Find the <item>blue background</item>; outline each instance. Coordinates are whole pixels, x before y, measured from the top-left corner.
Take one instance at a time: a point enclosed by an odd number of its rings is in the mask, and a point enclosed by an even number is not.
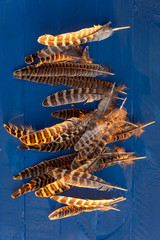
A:
[[[110,1],[102,0],[82,0],[78,1],[68,0],[0,0],[0,7],[0,102],[0,158],[0,239],[5,240],[79,240],[107,240],[143,240],[160,240],[160,230],[159,226],[160,220],[160,161],[159,157],[160,145],[160,130],[159,126],[160,112],[160,70],[159,66],[160,58],[160,1],[154,0],[114,0]],[[155,120],[155,124],[145,129],[145,133],[135,141],[133,137],[123,144],[128,151],[134,151],[138,154],[147,156],[146,160],[137,161],[134,166],[129,166],[124,169],[118,166],[106,169],[96,174],[112,184],[129,188],[126,194],[127,200],[118,205],[120,212],[111,211],[102,213],[98,212],[84,213],[74,217],[55,221],[49,221],[48,216],[53,209],[62,206],[47,198],[37,198],[33,192],[16,199],[11,199],[11,194],[26,181],[14,181],[12,177],[25,168],[47,159],[65,154],[64,152],[46,153],[20,150],[16,149],[19,141],[8,134],[3,127],[3,123],[11,122],[15,124],[31,125],[37,130],[54,124],[59,121],[49,116],[53,109],[41,107],[41,101],[50,94],[65,88],[64,86],[52,86],[33,83],[13,78],[12,74],[14,70],[25,66],[24,60],[25,56],[42,48],[36,41],[39,36],[47,33],[55,35],[71,31],[75,31],[85,27],[90,27],[96,24],[104,24],[111,20],[114,27],[131,25],[131,29],[116,32],[112,37],[101,42],[90,43],[90,52],[96,63],[108,64],[116,75],[107,79],[125,84],[128,88],[128,97],[126,105],[131,120],[145,123]],[[124,193],[114,191],[109,193],[88,189],[73,188],[64,194],[73,196],[98,199],[114,195],[117,196]]]

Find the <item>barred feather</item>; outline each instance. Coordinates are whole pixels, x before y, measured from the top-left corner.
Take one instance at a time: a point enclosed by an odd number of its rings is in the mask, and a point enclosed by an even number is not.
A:
[[[30,134],[20,137],[20,139],[24,144],[29,145],[35,145],[44,143],[48,143],[53,141],[57,138],[59,134],[67,130],[67,129],[75,127],[81,120],[80,120],[77,118],[73,118],[71,119],[63,122],[59,124],[57,124],[49,128],[45,128],[43,129]]]
[[[101,207],[115,204],[122,201],[123,201],[127,199],[123,197],[124,196],[114,199],[97,200],[85,199],[84,199],[69,197],[63,196],[59,196],[55,195],[57,196],[51,196],[51,199],[60,203],[72,206],[81,207]]]
[[[134,125],[128,125],[128,123],[125,127],[124,125],[122,132],[121,130],[118,134],[115,133],[112,137],[111,135],[109,140],[108,138],[108,143],[114,142],[122,140],[122,141],[127,139],[134,135],[136,136],[140,136],[143,132],[144,130],[142,129],[149,125],[155,123],[153,122],[143,125],[139,123],[136,123],[134,127]]]
[[[13,177],[14,180],[19,180],[28,178],[33,177],[34,177],[45,174],[48,167],[61,168],[65,169],[70,170],[71,164],[73,160],[77,154],[78,153],[73,153],[75,154],[66,155],[61,157],[55,158],[48,160],[42,162],[31,167],[25,169],[21,172]]]
[[[71,108],[73,109],[66,109],[58,111],[52,112],[51,115],[53,117],[61,119],[66,120],[70,118],[75,117],[79,118],[83,115],[85,115],[89,113],[90,112],[92,111],[88,110],[81,109],[75,108]]]
[[[103,26],[99,25],[91,28],[86,28],[76,32],[72,32],[63,34],[56,36],[48,35],[46,34],[39,37],[37,41],[42,44],[50,46],[58,46],[56,47],[63,46],[75,45],[79,45],[81,44],[90,41],[88,40],[93,38],[91,34],[95,33],[98,30]],[[83,37],[88,37],[86,36],[90,35],[89,38],[85,38]],[[84,38],[83,42],[81,42],[81,39]]]
[[[53,55],[54,54],[60,53],[65,51],[71,48],[66,46],[65,48],[64,46],[58,47],[59,48],[53,46],[51,49],[51,47],[47,47],[41,50],[36,52],[36,53],[31,54],[25,57],[25,61],[27,64],[31,64],[32,63],[39,57],[41,58],[42,57],[48,57]]]
[[[107,191],[105,190],[115,188],[117,189],[126,191],[126,189],[120,188],[112,185],[104,181],[104,180],[93,175],[80,172],[76,171],[63,170],[59,169],[59,177],[61,176],[62,178],[52,183],[47,185],[46,187],[42,188],[35,192],[36,196],[44,197],[48,196],[55,195],[55,191],[62,187],[63,185],[67,184],[80,187],[95,188],[102,191]],[[53,169],[52,168],[48,168],[47,174],[48,174],[52,176],[55,174]]]
[[[66,149],[70,149],[74,148],[75,145],[81,136],[82,136],[83,132],[81,135],[77,135],[76,131],[74,136],[69,138],[69,140],[67,140],[65,139],[69,136],[65,134],[62,134],[52,142],[43,144],[35,145],[27,145],[23,144],[18,146],[19,149],[34,150],[40,151],[43,152],[54,152],[61,151]]]
[[[3,125],[8,133],[15,137],[20,138],[20,137],[28,134],[33,132],[34,131],[31,127],[29,128],[21,126],[22,128],[22,130],[16,126],[10,123],[9,122],[9,126],[8,126],[5,124]]]
[[[91,91],[91,89],[84,89],[78,88],[80,89],[71,89],[63,90],[49,96],[42,102],[42,106],[47,107],[54,107],[69,104],[81,102],[85,102],[83,101],[90,102],[97,101],[101,99],[101,95],[97,94],[94,93],[96,91]],[[94,94],[90,94],[90,92],[94,92],[92,93]]]
[[[110,22],[108,22],[108,23],[102,26],[100,25],[96,26],[94,25],[93,27],[89,28],[82,29],[78,31],[75,32],[71,32],[55,36],[49,35],[44,35],[38,38],[38,42],[45,45],[57,47],[57,48],[63,46],[78,45],[83,44],[89,42],[96,41],[100,41],[109,37],[113,34],[113,32],[117,30],[122,29],[129,28],[127,27],[121,28],[117,29],[119,28],[114,29],[110,28]]]
[[[85,48],[83,52],[81,51],[83,50],[74,50],[77,48],[72,48],[70,52],[69,50],[63,53],[58,53],[51,56],[39,58],[39,60],[37,64],[36,63],[36,67],[40,66],[42,64],[47,63],[60,62],[69,61],[73,61],[77,62],[78,61],[86,63],[92,63],[92,59],[90,58],[88,48],[89,50],[88,46],[86,47]]]
[[[117,209],[110,206],[104,207],[84,207],[68,206],[64,206],[66,207],[62,207],[58,209],[51,213],[48,217],[50,220],[62,219],[63,218],[74,216],[79,214],[83,212],[88,212],[100,210],[103,211],[107,211],[111,209],[113,210],[117,210]]]
[[[58,85],[60,84],[68,86],[74,88],[92,88],[97,89],[97,93],[99,93],[109,91],[110,87],[114,84],[112,82],[100,80],[101,79],[87,77],[79,76],[72,77],[64,76],[57,76],[59,77],[53,76],[33,76],[28,74],[23,76],[24,75],[19,75],[15,74],[14,77],[21,79],[27,80],[33,82],[42,83],[52,85]]]
[[[68,76],[72,77],[77,76],[95,77],[99,75],[114,75],[108,68],[104,68],[98,64],[77,63],[73,62],[60,62],[56,63],[49,63],[41,65],[38,67],[34,66],[36,65],[31,65],[18,70],[14,71],[13,76],[16,77],[21,78],[21,76],[31,75],[32,76]]]
[[[31,54],[25,57],[25,61],[27,64],[31,64],[32,63],[36,60],[40,51],[37,52],[32,54]],[[46,49],[47,49],[47,48],[46,47]]]
[[[29,182],[25,184],[14,193],[12,194],[12,198],[16,198],[22,195],[32,191],[36,190],[45,186],[48,184],[49,184],[55,181],[55,178],[52,177],[47,175],[48,174],[44,174],[42,175],[37,177],[29,181]]]
[[[66,143],[57,143],[53,142],[44,144],[34,145],[27,145],[23,144],[18,146],[19,149],[30,150],[34,150],[44,152],[55,152],[74,148],[75,143],[71,142],[73,141],[69,141]]]

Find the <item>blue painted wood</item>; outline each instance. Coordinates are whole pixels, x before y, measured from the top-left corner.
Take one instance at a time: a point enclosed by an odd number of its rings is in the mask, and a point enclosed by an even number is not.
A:
[[[160,1],[138,0],[119,1],[91,0],[86,1],[58,0],[51,1],[33,0],[22,1],[0,0],[0,64],[1,68],[0,75],[0,149],[0,174],[1,178],[0,217],[0,239],[7,240],[30,240],[35,239],[44,240],[73,240],[85,240],[89,239],[96,240],[108,239],[117,240],[123,239],[160,240],[159,224],[160,218],[160,209],[159,205],[160,199],[160,165],[159,156],[160,134],[159,126],[160,112],[160,100],[159,96],[160,82],[159,60],[160,56],[159,46],[160,26]],[[147,155],[147,160],[142,160],[124,169],[116,166],[102,171],[96,174],[113,184],[129,188],[126,194],[127,200],[119,205],[121,212],[87,213],[63,220],[51,221],[47,217],[52,210],[61,205],[49,199],[43,199],[35,197],[34,193],[30,193],[17,199],[13,199],[9,196],[25,181],[13,181],[12,176],[26,167],[47,159],[64,154],[64,151],[53,154],[19,150],[16,147],[20,142],[5,132],[2,124],[8,122],[24,124],[39,129],[55,124],[56,120],[50,116],[52,109],[42,107],[41,103],[44,98],[52,93],[65,88],[64,86],[50,86],[33,83],[12,78],[12,74],[15,69],[25,66],[23,57],[44,47],[35,41],[41,35],[47,33],[55,35],[70,31],[75,31],[85,27],[90,27],[96,24],[103,24],[110,20],[113,27],[130,25],[132,29],[117,32],[110,38],[103,41],[89,44],[91,55],[97,63],[110,65],[116,75],[107,79],[126,84],[128,88],[128,97],[126,105],[131,119],[140,121],[145,123],[155,120],[156,124],[147,128],[144,134],[136,142],[133,137],[123,144],[127,150],[134,150],[138,155]],[[66,192],[66,195],[89,198],[101,198],[112,196],[112,192],[107,193],[84,189],[74,188]],[[122,193],[114,191],[115,196]]]

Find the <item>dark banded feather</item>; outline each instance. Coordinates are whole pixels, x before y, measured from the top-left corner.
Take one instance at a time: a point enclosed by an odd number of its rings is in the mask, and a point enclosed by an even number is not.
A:
[[[102,26],[100,25],[89,28],[86,28],[75,32],[71,32],[54,36],[47,34],[40,36],[37,41],[42,44],[50,46],[58,47],[65,46],[80,45],[80,44],[88,42],[89,40],[93,38],[92,35],[96,32],[97,34],[97,30],[99,30]],[[91,36],[90,37],[87,38],[87,36]],[[83,42],[80,40],[83,39]]]
[[[14,193],[12,194],[12,198],[16,198],[22,195],[32,191],[36,190],[45,186],[48,184],[49,184],[55,181],[55,178],[52,177],[47,175],[48,174],[44,174],[42,175],[37,177],[29,181],[29,182],[25,184]]]
[[[73,108],[71,109],[67,109],[56,111],[51,113],[51,116],[57,118],[61,119],[66,120],[72,117],[76,117],[79,118],[83,116],[81,115],[85,115],[91,112],[90,110],[79,109],[77,108]]]
[[[58,209],[51,213],[48,217],[50,220],[62,219],[63,218],[74,216],[79,214],[83,212],[88,212],[100,210],[101,211],[107,211],[112,209],[113,210],[118,210],[115,208],[110,206],[104,207],[84,207],[68,206],[64,206],[66,207],[62,207]]]
[[[57,63],[49,63],[41,65],[38,67],[35,66],[37,65],[31,65],[18,70],[14,71],[13,76],[16,77],[21,78],[21,76],[27,76],[25,75],[36,76],[69,76],[71,77],[78,76],[95,77],[99,75],[115,75],[106,67],[104,68],[98,64],[77,63],[73,62],[59,62]]]
[[[36,196],[45,197],[46,197],[46,194],[45,194],[47,191],[47,197],[53,195],[55,195],[55,191],[62,187],[62,186],[67,184],[80,187],[94,188],[98,190],[105,191],[109,189],[115,188],[117,189],[126,191],[126,189],[120,188],[112,185],[106,182],[102,179],[90,174],[85,173],[76,171],[63,170],[59,169],[59,173],[58,177],[62,176],[61,177],[60,179],[50,184],[49,184],[43,188],[42,188],[35,192]],[[55,175],[55,169],[52,170],[52,168],[48,168],[47,174],[52,175],[50,176]]]
[[[79,207],[100,207],[112,205],[125,200],[127,199],[123,197],[124,196],[118,198],[112,199],[99,200],[85,199],[76,198],[63,196],[59,196],[55,195],[57,196],[51,196],[51,199],[60,203],[67,205]]]
[[[92,59],[90,57],[89,52],[89,48],[87,45],[84,50],[80,49],[80,47],[76,48],[72,48],[69,50],[65,52],[55,54],[51,56],[39,58],[39,60],[37,64],[36,63],[36,67],[40,66],[41,64],[48,63],[59,62],[70,61],[92,63]]]
[[[44,152],[55,152],[74,148],[75,143],[73,143],[70,141],[66,142],[68,143],[57,143],[53,142],[44,144],[34,145],[27,145],[23,144],[18,146],[19,149],[30,150],[34,150]]]
[[[62,46],[58,48],[53,46],[51,49],[51,47],[47,47],[41,50],[36,52],[36,53],[31,54],[25,57],[25,61],[27,64],[31,64],[32,63],[39,57],[41,58],[42,57],[48,57],[53,55],[54,54],[60,53],[65,51],[71,48],[69,47],[65,46],[67,47]]]
[[[122,29],[130,28],[129,27],[125,27],[112,29],[110,26],[110,23],[112,22],[109,22],[104,25],[94,25],[94,26],[89,28],[85,28],[75,32],[71,32],[54,36],[47,34],[40,36],[37,41],[40,43],[45,45],[57,47],[57,48],[63,46],[78,45],[83,44],[88,42],[99,41],[103,40],[109,37],[114,33],[112,32]]]
[[[63,90],[49,96],[42,102],[42,106],[47,107],[54,107],[69,104],[83,102],[87,101],[86,102],[86,103],[95,101],[99,101],[100,100],[102,96],[98,94],[96,94],[96,90],[92,89],[84,89],[79,88],[75,89],[71,89]]]
[[[15,76],[14,77],[34,82],[47,84],[52,85],[58,85],[60,84],[68,86],[74,88],[92,88],[97,89],[97,93],[102,93],[108,91],[109,91],[113,84],[112,82],[100,80],[101,79],[79,76],[72,77],[62,76],[54,77],[56,76],[39,76],[23,75],[25,76],[15,74]]]
[[[29,128],[21,126],[22,130],[15,125],[14,125],[10,123],[9,122],[9,126],[8,127],[5,123],[4,126],[7,132],[11,134],[13,136],[19,138],[22,136],[26,135],[33,132],[34,131],[31,127]]]
[[[39,175],[41,175],[45,174],[48,167],[61,168],[65,169],[70,170],[71,165],[72,161],[75,157],[78,154],[76,153],[68,155],[66,155],[61,157],[55,158],[48,160],[42,162],[31,167],[29,167],[25,169],[21,172],[13,177],[14,180],[27,179],[25,178],[35,177]]]
[[[60,133],[62,133],[68,129],[75,128],[76,125],[81,122],[81,120],[77,118],[72,118],[68,120],[61,123],[55,125],[51,127],[42,129],[43,130],[36,131],[33,133],[20,137],[20,139],[24,144],[29,145],[35,145],[44,143],[48,143],[54,141],[54,139],[56,139]]]

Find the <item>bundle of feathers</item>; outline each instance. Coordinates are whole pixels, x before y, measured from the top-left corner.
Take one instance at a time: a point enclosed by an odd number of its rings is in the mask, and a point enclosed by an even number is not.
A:
[[[87,103],[97,101],[97,108],[93,110],[75,109],[77,108],[68,109],[52,112],[52,116],[63,120],[63,122],[37,131],[23,126],[18,127],[10,123],[8,125],[4,124],[5,129],[13,136],[19,138],[22,144],[17,148],[22,149],[52,152],[59,151],[65,149],[74,149],[76,153],[44,161],[34,166],[25,169],[21,172],[14,176],[14,180],[19,180],[29,178],[33,178],[12,194],[12,198],[16,198],[31,191],[35,191],[35,195],[39,197],[49,197],[53,200],[68,205],[53,212],[49,215],[49,219],[53,220],[80,214],[81,212],[117,210],[116,204],[126,198],[122,196],[114,199],[97,200],[83,199],[61,196],[56,195],[76,186],[78,187],[93,188],[102,191],[113,189],[117,189],[121,191],[128,191],[120,186],[114,186],[102,179],[92,173],[117,164],[124,166],[127,164],[132,164],[134,160],[145,158],[145,156],[137,157],[131,152],[126,152],[122,147],[116,146],[113,149],[107,146],[109,143],[126,140],[132,136],[140,136],[143,132],[143,128],[149,124],[144,125],[138,122],[133,124],[130,120],[124,107],[126,99],[125,85],[118,85],[109,81],[104,81],[93,77],[100,75],[114,75],[109,68],[93,63],[93,59],[90,58],[88,46],[84,48],[78,45],[90,42],[104,40],[113,34],[116,30],[128,28],[129,27],[111,29],[109,22],[103,26],[100,25],[74,32],[63,34],[57,36],[45,35],[38,38],[38,42],[48,46],[44,49],[26,57],[25,62],[30,65],[38,58],[38,62],[34,64],[15,71],[12,75],[16,78],[22,79],[39,83],[43,83],[52,85],[61,84],[71,87],[71,89],[60,91],[49,96],[42,102],[42,106],[47,107],[53,107],[82,102]],[[121,101],[119,108],[117,101]]]

